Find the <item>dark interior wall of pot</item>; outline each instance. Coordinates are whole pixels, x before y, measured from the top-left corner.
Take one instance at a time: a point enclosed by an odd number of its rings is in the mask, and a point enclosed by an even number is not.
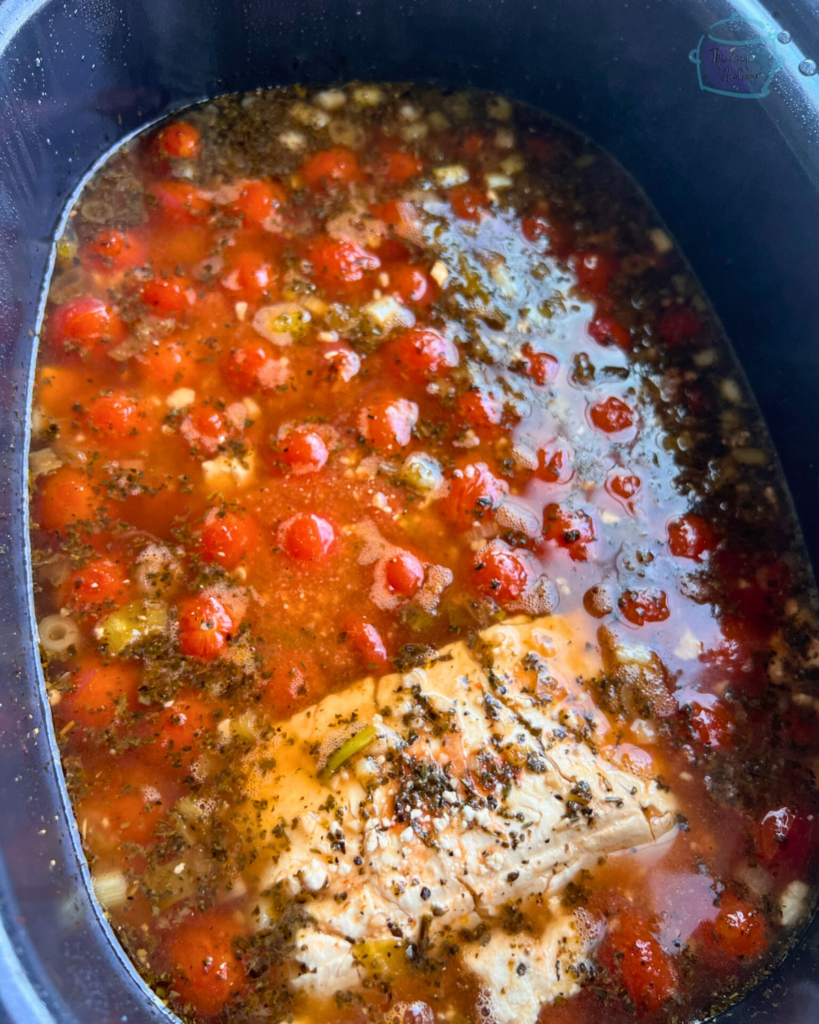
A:
[[[6,0],[0,6],[0,391],[3,485],[0,491],[0,882],[0,964],[4,975],[0,996],[10,1020],[90,1024],[166,1020],[165,1011],[145,999],[90,907],[59,792],[47,717],[40,702],[29,623],[22,501],[25,407],[37,303],[54,229],[67,198],[94,161],[131,130],[179,106],[216,92],[298,81],[323,82],[349,78],[430,79],[495,88],[543,107],[592,135],[638,178],[687,253],[736,345],[780,451],[815,563],[819,560],[819,526],[814,513],[819,490],[819,424],[813,399],[819,389],[819,338],[815,312],[819,286],[819,163],[816,120],[819,84],[794,72],[797,46],[819,59],[819,24],[810,2],[780,4],[779,23],[794,35],[770,97],[749,102],[700,92],[688,54],[711,23],[731,12],[729,5],[693,0],[651,0],[638,6],[599,0],[406,0],[245,0],[75,0],[71,3]],[[810,976],[819,977],[816,933],[779,979],[777,1000],[758,998],[762,1020],[798,1024],[819,1019]],[[748,1006],[729,1015],[738,1024],[752,1013]]]

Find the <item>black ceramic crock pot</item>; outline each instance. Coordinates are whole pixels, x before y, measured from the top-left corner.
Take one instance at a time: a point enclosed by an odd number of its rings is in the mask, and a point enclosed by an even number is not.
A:
[[[719,312],[745,367],[781,457],[814,564],[819,556],[819,76],[806,60],[819,59],[819,2],[783,0],[777,9],[744,0],[739,4],[686,0],[359,0],[0,0],[0,1024],[141,1024],[174,1020],[137,977],[89,895],[89,879],[61,777],[35,649],[26,520],[27,413],[42,284],[49,268],[51,241],[67,203],[88,170],[129,133],[179,107],[217,93],[294,82],[323,83],[351,79],[429,80],[495,89],[545,108],[602,143],[637,178],[678,240]],[[816,1024],[819,1020],[819,921],[773,976],[721,1018],[723,1023]],[[751,81],[722,78],[700,64],[716,40],[752,40],[761,75]]]

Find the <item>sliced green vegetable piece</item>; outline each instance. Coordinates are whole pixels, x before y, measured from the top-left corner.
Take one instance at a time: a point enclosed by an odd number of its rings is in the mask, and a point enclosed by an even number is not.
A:
[[[95,634],[100,641],[107,646],[111,653],[117,655],[129,645],[149,635],[166,630],[168,620],[167,609],[164,604],[146,602],[139,600],[131,603],[112,613],[100,622],[95,630]]]
[[[328,759],[319,776],[324,781],[329,780],[348,760],[371,744],[377,736],[377,729],[372,725],[368,725],[347,739]]]

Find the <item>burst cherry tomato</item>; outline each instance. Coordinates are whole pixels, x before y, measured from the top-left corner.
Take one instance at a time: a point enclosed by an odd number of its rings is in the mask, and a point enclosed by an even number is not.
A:
[[[618,608],[625,618],[634,625],[640,626],[644,624],[664,621],[671,615],[667,605],[666,593],[653,587],[642,590],[628,590],[623,593],[618,600]]]
[[[88,563],[81,569],[75,570],[69,578],[67,585],[67,604],[71,607],[81,610],[103,606],[112,607],[123,604],[127,599],[128,574],[120,564],[106,558],[99,558]]]
[[[145,283],[142,289],[142,297],[145,303],[161,314],[176,314],[184,311],[191,306],[192,287],[189,279],[181,275],[169,274],[169,275],[155,278]]]
[[[229,914],[211,910],[203,914],[193,909],[189,920],[175,927],[168,954],[168,960],[173,979],[173,989],[178,993],[181,1004],[191,1003],[199,1013],[208,1016],[215,1014],[228,1002],[231,994],[242,986],[246,974],[237,959],[231,943],[238,926]]]
[[[545,352],[534,352],[528,344],[523,347],[523,352],[526,362],[525,374],[541,387],[551,382],[556,378],[560,364],[558,359],[552,354]]]
[[[566,483],[572,478],[573,474],[570,451],[562,446],[549,446],[538,451],[538,466],[536,472],[538,478],[550,483]]]
[[[231,291],[239,293],[245,298],[252,301],[258,300],[261,296],[271,290],[275,281],[275,272],[271,263],[262,252],[244,250],[231,258],[227,274],[223,281],[224,285]]]
[[[391,269],[389,275],[390,279],[389,290],[405,303],[423,307],[432,303],[437,295],[436,285],[424,269],[418,266],[404,263],[395,266]]]
[[[285,551],[294,559],[307,562],[316,562],[322,560],[329,552],[335,539],[335,532],[330,522],[316,515],[300,513],[283,523],[279,531],[280,542]]]
[[[146,259],[146,246],[132,234],[113,229],[103,229],[81,247],[80,258],[83,265],[98,271],[119,272],[129,270],[142,265]]]
[[[420,157],[404,150],[390,150],[383,153],[377,167],[378,173],[391,182],[401,184],[418,175],[423,171],[424,164]]]
[[[183,654],[210,661],[222,654],[233,629],[233,623],[222,603],[216,597],[204,594],[186,600],[181,604],[179,619],[179,644]]]
[[[147,424],[146,413],[139,402],[121,391],[112,394],[100,396],[89,404],[86,413],[86,421],[93,432],[99,437],[113,441],[121,441],[129,437],[136,437],[145,431]]]
[[[589,417],[592,423],[598,430],[608,433],[617,433],[630,428],[634,425],[635,417],[634,411],[624,402],[616,397],[612,396],[605,400],[595,404],[589,409]]]
[[[728,706],[723,702],[715,699],[709,703],[704,695],[700,700],[692,701],[687,710],[688,718],[692,733],[699,742],[713,749],[722,748],[730,745],[734,722],[733,716]]]
[[[182,181],[168,181],[152,186],[151,195],[156,205],[156,209],[154,219],[172,225],[189,225],[194,224],[210,212],[211,204],[194,186]]]
[[[641,480],[637,475],[625,473],[616,473],[607,480],[606,486],[607,490],[617,498],[628,503],[639,492],[641,485]]]
[[[105,513],[106,508],[103,500],[87,477],[78,471],[68,467],[61,467],[47,477],[41,485],[40,500],[39,525],[46,530],[61,530],[66,527],[76,526],[80,522],[97,522]]]
[[[87,728],[100,728],[110,725],[117,716],[120,709],[124,712],[136,708],[139,682],[139,671],[133,664],[103,661],[96,657],[84,661],[80,668],[72,677],[73,691],[66,696],[64,712]]]
[[[584,510],[567,509],[551,502],[544,510],[544,539],[556,541],[560,547],[567,549],[573,560],[584,561],[588,558],[587,545],[595,540],[594,519]]]
[[[501,423],[503,416],[503,407],[500,401],[488,391],[479,388],[475,388],[460,396],[457,401],[458,411],[471,427],[478,429],[496,426]]]
[[[244,182],[238,197],[233,205],[236,212],[242,216],[246,224],[259,225],[269,216],[285,204],[287,197],[286,189],[277,181],[252,180]]]
[[[690,512],[669,523],[667,531],[669,547],[674,556],[698,561],[706,554],[714,550],[718,542],[718,537],[712,526],[702,517],[695,513]]]
[[[627,329],[614,319],[607,316],[598,316],[591,321],[588,328],[589,335],[597,342],[602,345],[609,345],[613,344],[625,350],[631,350],[631,337]]]
[[[619,973],[623,985],[631,999],[642,1009],[651,1013],[658,1012],[674,994],[677,987],[677,977],[673,963],[664,951],[646,923],[633,912],[624,912],[611,929],[601,956],[608,967]]]
[[[706,955],[751,961],[758,959],[768,946],[765,924],[761,914],[730,890],[721,894],[719,911],[715,920],[710,923],[703,923],[697,930],[694,936],[696,943]]]

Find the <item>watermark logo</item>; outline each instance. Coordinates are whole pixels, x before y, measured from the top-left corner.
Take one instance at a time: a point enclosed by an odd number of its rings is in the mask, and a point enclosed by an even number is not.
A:
[[[702,90],[741,99],[759,99],[769,95],[771,79],[783,63],[776,50],[777,31],[756,20],[745,18],[736,11],[731,17],[714,23],[701,38],[697,47],[689,53],[689,58],[697,67],[699,85]]]

